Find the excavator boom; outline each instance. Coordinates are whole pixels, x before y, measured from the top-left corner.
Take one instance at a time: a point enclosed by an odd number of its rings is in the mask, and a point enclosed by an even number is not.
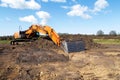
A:
[[[48,35],[56,45],[60,46],[60,38],[58,34],[50,27],[48,26],[44,26],[44,30],[47,31]]]
[[[56,45],[60,46],[60,38],[58,34],[49,26],[44,26],[36,25],[32,25],[26,32],[25,34],[26,34],[28,38],[30,36],[32,32],[38,32],[43,34],[47,34]]]

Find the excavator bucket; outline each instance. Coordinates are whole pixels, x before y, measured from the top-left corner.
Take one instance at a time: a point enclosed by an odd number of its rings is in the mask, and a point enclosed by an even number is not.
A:
[[[61,46],[63,50],[67,53],[75,52],[79,52],[85,50],[85,45],[84,41],[62,41],[62,45]]]

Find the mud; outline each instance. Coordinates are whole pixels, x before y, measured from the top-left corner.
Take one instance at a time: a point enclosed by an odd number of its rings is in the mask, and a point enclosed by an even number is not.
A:
[[[60,47],[56,46],[52,41],[46,39],[40,38],[40,39],[30,43],[23,43],[19,45],[0,44],[0,80],[120,80],[120,45],[102,45],[94,43],[91,38],[87,37],[89,36],[73,35],[69,36],[61,35],[64,40],[70,41],[79,40],[83,40],[86,44],[86,50],[84,51],[73,53],[68,54],[64,52],[63,51]]]

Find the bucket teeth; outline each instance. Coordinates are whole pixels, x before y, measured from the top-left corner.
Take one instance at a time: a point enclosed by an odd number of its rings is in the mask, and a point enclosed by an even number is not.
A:
[[[63,41],[61,47],[62,45],[62,49],[66,52],[68,53],[75,52],[79,52],[85,50],[85,45],[83,41],[70,41],[66,42],[68,41]]]

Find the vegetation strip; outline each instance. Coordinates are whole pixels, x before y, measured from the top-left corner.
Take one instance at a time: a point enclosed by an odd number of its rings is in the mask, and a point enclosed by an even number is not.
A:
[[[120,44],[120,39],[93,39],[93,40],[95,43],[104,44]]]
[[[0,44],[9,44],[10,42],[10,40],[0,40]]]

